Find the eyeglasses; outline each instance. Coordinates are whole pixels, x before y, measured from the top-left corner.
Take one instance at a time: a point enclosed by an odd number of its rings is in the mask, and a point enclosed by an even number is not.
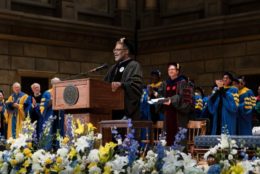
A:
[[[124,48],[120,49],[113,49],[113,52],[119,52],[117,51],[127,50]]]

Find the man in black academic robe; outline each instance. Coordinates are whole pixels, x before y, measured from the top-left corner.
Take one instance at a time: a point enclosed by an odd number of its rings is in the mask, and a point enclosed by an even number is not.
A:
[[[41,119],[40,107],[41,99],[42,97],[40,84],[36,83],[33,83],[31,86],[32,92],[33,90],[33,95],[31,97],[31,101],[32,105],[31,103],[30,114],[31,121],[32,123],[36,121],[37,121],[36,128],[37,138],[39,138],[39,134],[40,134],[39,130],[40,124],[41,124],[39,120]]]
[[[116,42],[115,47],[113,51],[116,63],[109,70],[104,80],[111,83],[112,91],[115,91],[121,87],[124,91],[124,101],[125,107],[124,111],[113,112],[113,119],[120,119],[125,116],[134,120],[140,119],[140,101],[142,93],[143,77],[141,67],[139,63],[131,58],[130,55],[132,55],[134,51],[133,47],[129,41],[123,38]]]

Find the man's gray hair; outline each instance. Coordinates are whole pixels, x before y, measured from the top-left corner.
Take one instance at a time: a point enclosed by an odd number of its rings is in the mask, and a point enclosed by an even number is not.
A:
[[[51,83],[52,85],[56,83],[62,81],[57,77],[55,77],[51,79]]]
[[[32,88],[36,86],[40,87],[40,84],[38,83],[34,83],[31,85],[31,89]]]
[[[21,87],[20,83],[16,82],[14,83],[13,83],[12,87],[17,86],[19,86],[21,89]]]

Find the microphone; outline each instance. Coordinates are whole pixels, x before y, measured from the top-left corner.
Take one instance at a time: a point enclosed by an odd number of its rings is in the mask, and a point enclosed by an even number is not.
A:
[[[89,72],[94,72],[99,71],[108,67],[108,65],[106,64],[104,64],[100,66],[93,69],[89,70]]]

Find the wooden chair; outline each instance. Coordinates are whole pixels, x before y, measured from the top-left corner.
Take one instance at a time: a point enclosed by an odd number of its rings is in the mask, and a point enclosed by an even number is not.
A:
[[[155,138],[154,136],[154,141],[156,144],[159,140],[159,137],[160,135],[163,131],[164,125],[164,121],[157,121],[153,126],[154,134]]]
[[[204,135],[206,134],[206,120],[196,121],[190,120],[187,125],[188,132],[187,143],[187,149],[189,153],[191,153],[192,157],[194,154],[194,138],[195,136]]]
[[[100,122],[99,121],[100,133],[103,135],[104,132],[104,130],[102,129],[108,128],[110,129],[114,127],[118,128],[122,128],[126,129],[126,133],[129,133],[128,122],[128,120],[104,120]],[[140,129],[144,128],[148,130],[152,130],[153,129],[153,125],[152,121],[132,121],[133,128],[136,129]],[[103,136],[102,138],[101,144],[103,144],[112,140],[112,137],[110,131],[105,131],[110,134],[110,137],[105,137]],[[147,131],[147,138],[148,138],[150,143],[152,144],[153,142],[153,132],[151,131]],[[134,137],[138,139],[140,137]],[[140,132],[140,130],[137,131]]]
[[[156,144],[159,140],[159,137],[163,130],[164,124],[164,122],[162,121],[157,121],[153,124],[152,129],[154,137],[153,142],[154,143]],[[141,141],[142,142],[148,144],[150,143],[149,135],[149,131],[147,128],[146,132],[147,136],[146,134],[146,139]]]

